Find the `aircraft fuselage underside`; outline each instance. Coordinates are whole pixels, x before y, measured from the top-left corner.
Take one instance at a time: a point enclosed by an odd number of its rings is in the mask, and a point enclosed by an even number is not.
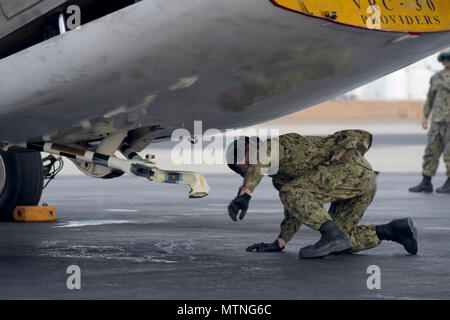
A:
[[[242,127],[276,118],[320,103],[417,61],[447,46],[450,42],[450,32],[409,33],[367,30],[311,17],[277,7],[269,0],[234,0],[222,1],[200,0],[155,0],[139,2],[67,33],[53,38],[0,60],[0,141],[12,144],[30,141],[49,141],[67,143],[100,139],[113,132],[135,130],[150,141],[166,140],[174,129],[184,127],[193,131],[193,120],[203,120],[203,130],[210,128],[222,129]]]

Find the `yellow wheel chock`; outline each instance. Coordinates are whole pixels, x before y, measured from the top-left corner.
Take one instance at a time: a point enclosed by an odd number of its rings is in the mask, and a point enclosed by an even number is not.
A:
[[[14,221],[27,222],[44,222],[55,221],[56,217],[56,211],[55,207],[51,206],[19,206],[14,209],[13,215]]]

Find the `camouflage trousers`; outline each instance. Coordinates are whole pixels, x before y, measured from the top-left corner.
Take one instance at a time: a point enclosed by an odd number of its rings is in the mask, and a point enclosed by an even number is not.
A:
[[[348,236],[352,243],[354,252],[368,249],[378,246],[381,242],[376,234],[375,225],[358,225],[365,211],[372,201],[376,192],[376,174],[368,163],[362,156],[354,155],[340,161],[333,162],[329,165],[321,165],[301,176],[279,185],[279,192],[280,198],[285,208],[285,218],[281,224],[281,231],[279,237],[288,242],[303,224],[317,231],[323,224],[331,219]],[[322,205],[331,202],[328,212]]]
[[[444,162],[446,166],[446,173],[449,178],[450,176],[450,123],[444,122],[432,122],[428,134],[428,142],[423,159],[423,175],[431,177],[435,175],[439,164],[439,160],[441,155],[443,154]]]

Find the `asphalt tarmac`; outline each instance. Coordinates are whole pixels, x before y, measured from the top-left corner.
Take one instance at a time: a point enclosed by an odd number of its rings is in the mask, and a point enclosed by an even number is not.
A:
[[[187,187],[153,183],[128,176],[110,181],[102,181],[82,176],[60,176],[45,191],[43,201],[56,206],[57,221],[50,223],[0,223],[0,299],[350,299],[450,299],[450,196],[435,194],[411,194],[406,189],[420,179],[416,174],[388,174],[380,175],[378,193],[374,202],[367,211],[362,222],[380,224],[395,218],[409,216],[413,218],[419,233],[419,255],[408,255],[400,245],[385,241],[377,248],[358,254],[328,257],[318,260],[301,260],[297,258],[298,248],[318,241],[319,233],[303,226],[283,253],[247,253],[244,248],[254,243],[273,241],[277,236],[283,213],[282,207],[269,179],[265,178],[255,193],[245,220],[237,223],[231,221],[226,211],[227,204],[234,196],[241,181],[237,175],[211,175],[205,176],[213,189],[207,198],[191,200],[187,198]],[[373,264],[380,268],[381,289],[367,289],[367,268]],[[75,265],[81,269],[80,290],[67,288],[67,267]],[[435,178],[435,185],[443,184],[444,177]]]

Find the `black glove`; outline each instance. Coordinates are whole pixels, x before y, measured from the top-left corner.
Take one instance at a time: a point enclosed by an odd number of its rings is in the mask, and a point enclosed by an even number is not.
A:
[[[256,252],[277,252],[281,251],[285,248],[284,246],[282,247],[279,246],[278,240],[276,240],[272,243],[263,243],[255,244],[247,248],[246,250],[250,252],[254,250],[256,250]]]
[[[231,202],[228,207],[229,216],[230,216],[233,221],[237,221],[237,216],[240,210],[241,212],[239,218],[241,220],[243,219],[247,211],[251,197],[251,196],[246,193],[242,194],[244,195],[239,195],[233,200]]]

